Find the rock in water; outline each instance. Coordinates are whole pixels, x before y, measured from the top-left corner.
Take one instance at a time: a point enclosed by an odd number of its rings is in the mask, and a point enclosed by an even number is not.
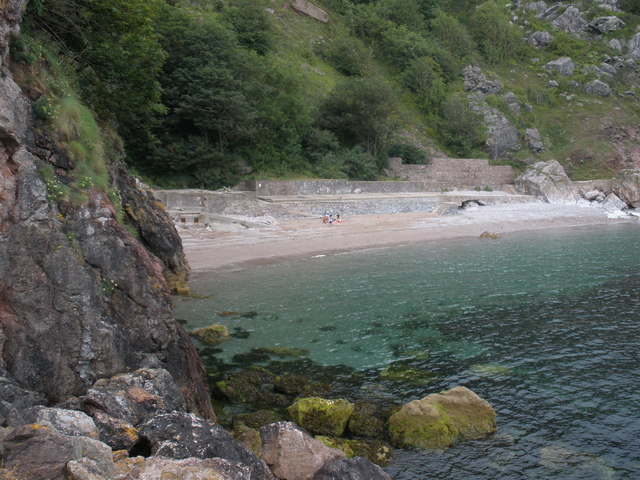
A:
[[[216,345],[221,342],[230,338],[228,329],[226,326],[215,324],[193,331],[193,335],[197,337],[203,342],[209,345]]]
[[[516,179],[515,184],[516,189],[522,194],[533,195],[542,199],[548,203],[555,204],[575,204],[578,199],[578,196],[572,187],[572,183],[562,167],[556,160],[546,162],[537,162],[520,176]]]
[[[415,400],[406,404],[396,413],[389,418],[389,432],[393,444],[399,447],[416,447],[436,449],[446,448],[463,439],[474,439],[481,438],[495,431],[496,427],[496,413],[490,404],[465,387],[456,387],[443,393],[429,395],[420,400]]]
[[[354,405],[343,399],[338,399],[332,400],[316,397],[306,397],[298,400],[287,409],[293,420],[299,425],[314,434],[333,436],[342,436],[350,417],[354,411]]]
[[[361,457],[355,457],[348,459],[336,459],[326,463],[322,468],[315,473],[312,480],[333,480],[337,479],[346,480],[391,480],[391,477],[378,466]]]

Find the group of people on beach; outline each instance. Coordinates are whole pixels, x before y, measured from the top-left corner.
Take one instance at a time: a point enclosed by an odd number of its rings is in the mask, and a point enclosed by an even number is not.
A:
[[[335,218],[334,218],[332,214],[325,210],[323,214],[322,220],[324,224],[327,224],[342,223],[342,218],[341,220],[340,214],[337,214]]]

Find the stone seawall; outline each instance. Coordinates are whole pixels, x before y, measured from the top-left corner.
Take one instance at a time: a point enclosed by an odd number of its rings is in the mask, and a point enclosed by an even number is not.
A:
[[[466,188],[485,187],[498,188],[502,185],[514,183],[513,169],[509,166],[490,166],[487,159],[465,159],[435,158],[425,165],[403,165],[401,159],[390,159],[389,166],[390,172],[397,177],[414,182],[422,182],[433,187],[448,188]]]
[[[337,179],[328,179],[326,180],[254,180],[246,181],[237,186],[234,190],[245,191],[253,191],[259,197],[284,196],[307,195],[333,195],[356,194],[382,194],[407,193],[433,191],[429,184],[421,181],[352,181]]]

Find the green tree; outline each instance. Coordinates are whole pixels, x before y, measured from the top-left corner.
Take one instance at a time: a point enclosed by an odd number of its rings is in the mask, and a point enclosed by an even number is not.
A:
[[[493,0],[489,0],[481,5],[475,10],[470,19],[470,29],[479,46],[480,51],[488,62],[496,64],[512,59],[521,57],[525,49],[525,44],[522,39],[522,33],[514,26],[510,24],[508,13]]]
[[[447,146],[452,150],[454,154],[461,156],[469,156],[482,147],[484,140],[483,129],[479,117],[469,107],[465,99],[457,97],[450,97],[444,103],[442,107],[442,115],[439,127],[439,132],[442,139]]]
[[[252,49],[262,56],[270,50],[272,41],[270,36],[271,26],[267,13],[262,8],[256,8],[255,3],[248,0],[235,1],[233,6],[227,7],[224,11],[224,17],[232,26],[236,32],[239,43],[247,48]]]
[[[327,98],[321,109],[320,118],[320,126],[335,133],[339,140],[344,144],[351,147],[361,144],[371,155],[376,155],[383,150],[393,126],[393,114],[397,111],[398,101],[395,93],[389,85],[375,78],[352,78],[336,86]]]
[[[446,87],[442,75],[440,66],[432,59],[428,57],[414,60],[402,74],[401,79],[403,85],[415,93],[419,100],[419,106],[427,112],[437,110],[444,100],[446,96]]]

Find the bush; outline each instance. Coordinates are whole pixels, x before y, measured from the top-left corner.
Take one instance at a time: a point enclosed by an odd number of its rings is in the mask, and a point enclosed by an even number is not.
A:
[[[468,156],[482,147],[484,140],[483,128],[480,118],[469,107],[467,103],[463,98],[455,97],[451,97],[443,104],[439,132],[442,139],[445,143],[456,155],[463,156]]]
[[[371,55],[369,49],[359,40],[355,38],[346,36],[338,38],[320,52],[321,56],[333,66],[336,70],[345,75],[350,76],[364,76],[367,70],[368,63],[370,62]]]
[[[401,75],[402,84],[417,95],[419,100],[419,106],[427,112],[438,108],[444,100],[446,95],[446,88],[439,65],[432,58],[421,58],[413,61]]]
[[[334,153],[329,153],[323,156],[319,161],[316,167],[316,172],[321,176],[325,178],[347,178],[353,180],[373,180],[377,179],[380,169],[379,161],[376,157],[367,152],[360,146],[357,146],[350,149],[344,149]]]
[[[484,3],[474,11],[470,20],[470,29],[479,46],[481,52],[487,61],[494,64],[521,57],[525,50],[525,44],[522,39],[522,34],[517,28],[510,24],[510,20],[506,11],[497,5],[493,0]]]
[[[398,143],[399,144],[394,144],[389,148],[388,155],[390,157],[400,157],[403,159],[403,163],[408,164],[426,164],[428,160],[427,152],[423,149],[412,144]]]

